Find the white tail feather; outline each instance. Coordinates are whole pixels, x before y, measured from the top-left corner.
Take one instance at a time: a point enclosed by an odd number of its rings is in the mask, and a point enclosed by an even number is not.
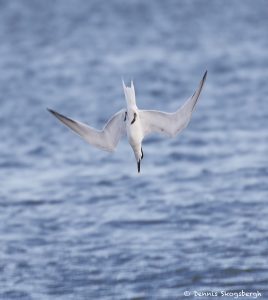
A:
[[[132,105],[136,106],[135,90],[134,85],[132,80],[131,82],[131,86],[129,87],[126,86],[123,80],[122,80],[124,92],[128,107],[129,106],[134,106]]]

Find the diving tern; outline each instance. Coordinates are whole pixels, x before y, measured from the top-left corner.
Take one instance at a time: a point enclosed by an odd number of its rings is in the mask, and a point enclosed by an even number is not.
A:
[[[133,150],[137,163],[138,174],[140,171],[140,164],[144,156],[142,146],[142,142],[145,137],[152,133],[162,133],[170,137],[174,137],[184,129],[189,123],[192,114],[206,79],[207,71],[206,71],[195,93],[176,111],[172,113],[150,110],[141,110],[137,107],[133,80],[128,88],[122,80],[127,107],[113,115],[105,125],[102,130],[98,130],[83,123],[72,119],[61,114],[51,109],[47,109],[51,113],[65,125],[68,127],[90,144],[105,151],[113,152],[115,149],[121,137],[127,134],[129,143]]]

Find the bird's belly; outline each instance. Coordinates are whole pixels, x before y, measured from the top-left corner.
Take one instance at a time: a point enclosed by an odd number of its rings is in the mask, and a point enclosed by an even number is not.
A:
[[[131,146],[133,146],[140,145],[142,140],[142,132],[140,127],[139,126],[135,126],[135,128],[132,124],[132,126],[128,128],[127,132],[128,140]]]

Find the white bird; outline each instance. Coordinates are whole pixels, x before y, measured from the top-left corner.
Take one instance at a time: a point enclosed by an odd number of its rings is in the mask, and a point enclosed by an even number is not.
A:
[[[50,112],[63,123],[90,144],[103,150],[113,152],[122,136],[127,134],[129,143],[133,150],[137,163],[138,172],[140,172],[140,163],[143,158],[142,142],[145,136],[156,132],[165,134],[171,137],[175,136],[187,127],[196,104],[206,79],[207,71],[206,71],[196,91],[177,111],[170,113],[152,110],[141,110],[137,108],[134,86],[132,80],[130,87],[125,86],[123,81],[123,87],[127,105],[127,107],[119,111],[111,117],[109,121],[105,125],[102,130],[98,130],[85,124],[67,117],[51,109],[47,109]]]

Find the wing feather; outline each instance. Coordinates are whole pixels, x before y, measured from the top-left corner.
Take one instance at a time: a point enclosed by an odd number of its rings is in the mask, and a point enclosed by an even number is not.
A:
[[[106,151],[113,152],[115,149],[120,139],[126,132],[124,118],[125,114],[125,110],[121,110],[112,116],[109,120],[105,125],[102,130],[98,130],[83,123],[72,119],[61,114],[51,109],[47,110],[65,125],[81,137],[87,142],[92,145],[96,147]]]
[[[186,128],[190,121],[192,113],[194,109],[206,79],[207,71],[206,71],[201,81],[200,82],[198,87],[193,96],[188,99],[176,112],[172,113],[168,113],[159,111],[149,110],[140,110],[140,117],[144,133],[144,136],[155,132],[159,133],[163,133],[171,137],[173,137],[179,133],[185,128]]]

